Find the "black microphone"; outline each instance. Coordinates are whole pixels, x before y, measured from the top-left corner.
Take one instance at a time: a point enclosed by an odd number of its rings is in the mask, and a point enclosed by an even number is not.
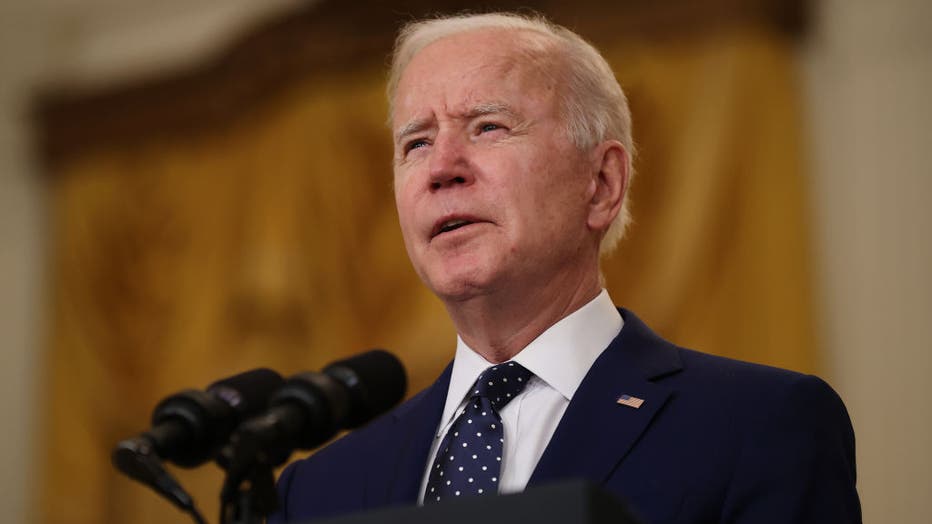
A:
[[[141,450],[154,452],[158,457],[185,467],[195,467],[213,458],[241,422],[262,412],[268,405],[268,400],[285,382],[276,371],[261,368],[242,373],[213,383],[204,391],[189,389],[167,397],[155,407],[152,417],[152,429],[134,438],[120,442],[113,453],[113,464],[127,475]]]
[[[283,387],[271,397],[269,409],[266,414],[243,423],[232,435],[229,449],[224,452],[231,467],[238,469],[257,462],[269,466],[276,466],[285,462],[294,449],[311,449],[327,441],[341,429],[352,429],[362,425],[396,405],[404,396],[407,384],[406,375],[402,364],[395,356],[385,350],[373,350],[368,352],[329,364],[321,373],[309,372],[297,374],[288,379]]]

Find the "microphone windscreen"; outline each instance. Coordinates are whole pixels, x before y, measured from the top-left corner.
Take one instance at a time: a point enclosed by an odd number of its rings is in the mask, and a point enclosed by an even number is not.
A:
[[[387,411],[401,401],[406,391],[407,381],[404,367],[397,357],[384,350],[376,349],[328,365],[323,372],[339,381],[349,390],[351,406],[349,419],[344,426],[350,429],[358,427]]]
[[[215,382],[206,388],[208,393],[222,400],[236,411],[240,420],[260,413],[268,407],[268,402],[272,395],[284,385],[285,381],[277,372],[266,368],[259,368],[235,375]]]

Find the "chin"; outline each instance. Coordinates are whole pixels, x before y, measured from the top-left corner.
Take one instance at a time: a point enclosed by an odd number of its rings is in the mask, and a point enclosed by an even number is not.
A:
[[[423,282],[443,301],[461,301],[481,295],[488,294],[504,276],[507,265],[498,252],[486,249],[453,250],[442,253],[431,253],[422,259],[418,272]]]
[[[444,278],[428,280],[427,285],[438,298],[445,302],[457,302],[466,300],[482,293],[483,286],[471,280],[454,278],[450,278],[449,275]]]
[[[468,268],[460,266],[451,268],[436,269],[432,272],[427,274],[423,280],[436,296],[445,302],[460,302],[487,293],[491,285],[491,278],[478,268]]]

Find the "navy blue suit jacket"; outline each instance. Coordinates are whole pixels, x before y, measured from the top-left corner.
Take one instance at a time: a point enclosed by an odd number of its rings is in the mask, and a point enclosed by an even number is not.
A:
[[[789,371],[727,359],[680,348],[660,338],[628,310],[620,310],[626,323],[620,334],[595,362],[574,396],[529,481],[528,487],[568,478],[587,478],[625,501],[647,523],[853,523],[861,521],[859,500],[855,487],[854,435],[847,412],[837,394],[821,379]],[[281,475],[278,486],[282,507],[271,523],[298,521],[391,506],[416,504],[432,441],[444,406],[451,370],[450,365],[435,383],[383,417],[337,441],[307,459],[292,463]],[[616,403],[623,393],[645,400],[638,409]]]

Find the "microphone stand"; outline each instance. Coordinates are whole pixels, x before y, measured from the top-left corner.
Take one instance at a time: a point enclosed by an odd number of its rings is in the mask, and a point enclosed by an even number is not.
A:
[[[263,524],[265,518],[277,509],[278,504],[274,481],[273,468],[269,466],[257,466],[239,482],[231,481],[234,477],[228,475],[225,484],[229,483],[237,487],[229,489],[225,487],[221,497],[221,505],[220,524]]]
[[[244,430],[239,431],[232,436],[229,443],[218,456],[217,463],[227,472],[220,495],[221,503],[219,524],[262,524],[265,518],[278,509],[278,496],[275,487],[274,468],[287,461],[293,449],[286,445],[271,445],[263,434],[249,431],[250,426],[247,422]]]

